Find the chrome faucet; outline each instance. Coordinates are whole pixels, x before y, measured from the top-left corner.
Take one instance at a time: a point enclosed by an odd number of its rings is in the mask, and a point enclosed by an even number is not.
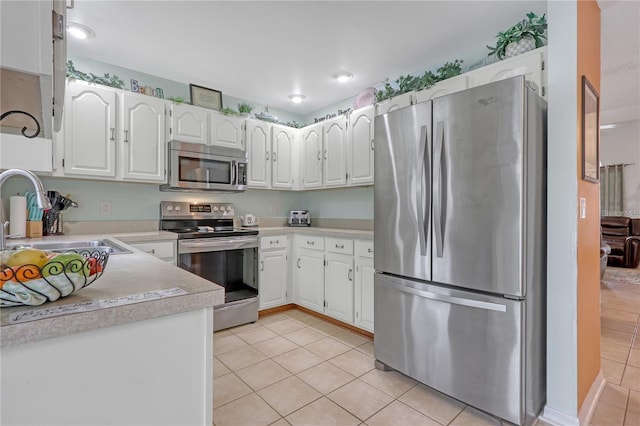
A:
[[[43,185],[39,178],[33,173],[27,170],[21,169],[8,169],[0,174],[0,194],[1,192],[2,183],[11,176],[23,176],[30,180],[34,187],[36,194],[37,203],[39,208],[47,210],[52,208],[51,204],[44,191]],[[6,221],[0,225],[0,250],[6,250],[6,234],[9,221]]]

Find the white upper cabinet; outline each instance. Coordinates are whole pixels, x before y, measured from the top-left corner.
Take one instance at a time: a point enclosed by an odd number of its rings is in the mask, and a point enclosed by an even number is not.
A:
[[[116,150],[116,93],[114,89],[101,86],[90,85],[78,82],[70,82],[67,88],[65,107],[65,120],[64,137],[65,141],[64,168],[65,175],[81,175],[110,177],[115,178],[116,174],[115,156]]]
[[[468,75],[460,75],[439,82],[430,88],[416,92],[415,96],[416,100],[416,103],[420,103],[430,99],[457,92],[468,88]]]
[[[247,183],[249,187],[260,188],[267,188],[271,187],[271,125],[266,122],[258,120],[247,120],[245,131],[246,148],[248,160],[248,176]]]
[[[168,128],[166,134],[166,141],[174,140],[193,143],[208,144],[209,140],[209,128],[208,124],[209,118],[209,112],[205,109],[189,105],[179,104],[172,104],[170,110],[170,119],[167,120]]]
[[[377,111],[376,115],[381,115],[391,111],[409,106],[413,103],[415,92],[408,92],[403,94],[402,94],[381,102],[377,104]]]
[[[293,186],[293,175],[292,170],[294,158],[293,157],[293,149],[295,129],[289,127],[278,125],[273,125],[272,130],[272,188],[282,188],[291,189]]]
[[[503,60],[469,72],[468,74],[470,81],[469,87],[474,87],[512,77],[520,75],[524,75],[526,80],[532,82],[537,86],[539,92],[546,100],[545,79],[543,71],[547,48],[543,47],[508,59]]]
[[[122,179],[146,181],[156,181],[161,182],[165,180],[165,142],[164,137],[165,115],[165,101],[153,97],[123,92],[122,97],[122,166]]]
[[[347,185],[347,119],[342,116],[323,122],[324,145],[323,150],[323,183],[324,187],[343,186]]]
[[[243,126],[246,119],[243,118],[228,116],[215,112],[209,112],[211,119],[211,133],[210,144],[216,146],[238,149],[244,149],[243,138]]]
[[[323,138],[323,126],[321,123],[308,126],[301,130],[301,136],[300,177],[302,181],[302,189],[320,188],[323,185],[322,174],[322,160]]]
[[[373,184],[374,180],[374,120],[375,106],[371,105],[351,112],[349,119],[348,155],[349,173],[349,185],[358,185]]]
[[[2,67],[40,75],[49,75],[53,74],[52,22],[52,1],[0,1],[0,8],[0,63]]]

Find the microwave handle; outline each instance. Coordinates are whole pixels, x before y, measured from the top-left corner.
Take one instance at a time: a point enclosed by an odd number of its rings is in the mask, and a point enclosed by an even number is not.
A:
[[[237,172],[237,162],[236,160],[232,160],[231,165],[231,172],[230,181],[232,185],[236,185],[237,183],[237,177],[238,173]]]

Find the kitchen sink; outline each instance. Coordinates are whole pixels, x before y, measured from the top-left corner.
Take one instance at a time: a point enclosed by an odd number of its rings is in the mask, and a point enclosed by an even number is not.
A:
[[[88,240],[66,241],[54,241],[48,242],[26,243],[6,246],[8,250],[13,250],[21,248],[32,248],[50,251],[76,251],[85,250],[89,251],[98,250],[108,252],[110,255],[119,254],[131,253],[131,251],[117,244],[110,240],[104,239],[100,240]]]

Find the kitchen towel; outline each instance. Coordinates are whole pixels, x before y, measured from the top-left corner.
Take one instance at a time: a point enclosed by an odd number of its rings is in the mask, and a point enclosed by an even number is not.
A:
[[[26,196],[10,196],[10,214],[9,235],[16,236],[25,237],[26,235],[27,209]]]

